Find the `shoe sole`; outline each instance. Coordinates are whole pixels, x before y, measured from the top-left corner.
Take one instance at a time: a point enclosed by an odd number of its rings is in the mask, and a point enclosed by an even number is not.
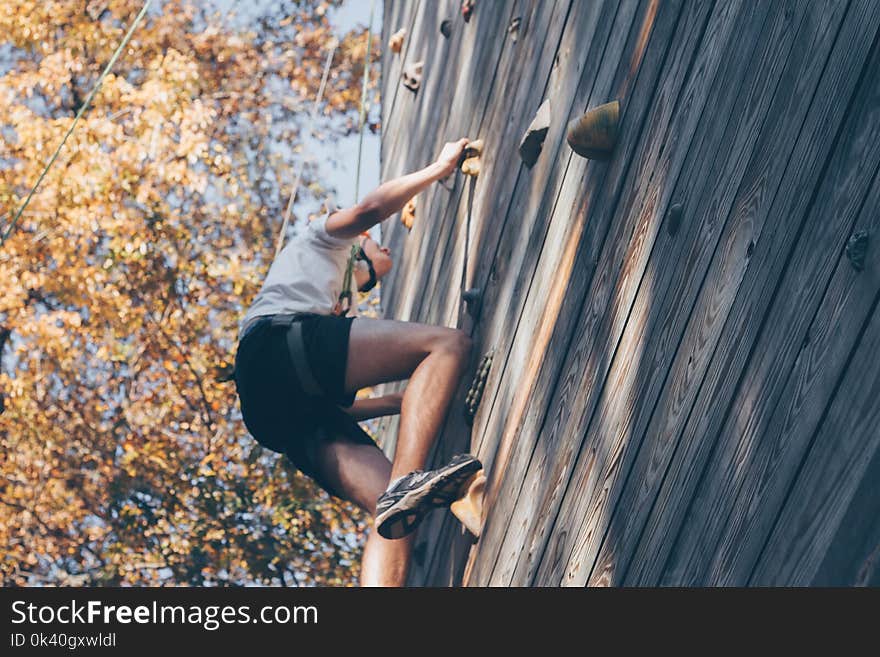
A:
[[[480,470],[482,466],[479,460],[472,459],[448,468],[435,478],[425,483],[417,489],[408,492],[396,503],[376,519],[376,527],[379,534],[385,539],[398,539],[412,533],[427,513],[435,508],[449,505],[468,477]]]

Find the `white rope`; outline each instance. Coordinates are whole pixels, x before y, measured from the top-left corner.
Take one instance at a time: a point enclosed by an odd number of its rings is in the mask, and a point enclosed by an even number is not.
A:
[[[66,142],[73,132],[81,117],[85,114],[98,90],[124,49],[138,25],[145,15],[152,0],[147,0],[114,53],[89,94],[77,113],[70,127],[33,187],[0,240],[0,247],[4,244],[14,229],[18,221],[44,178],[56,160]]]
[[[301,165],[291,188],[291,192],[287,206],[284,215],[282,225],[276,246],[275,257],[277,257],[283,246],[293,206],[302,177],[303,166]],[[338,46],[338,41],[334,39],[326,60],[321,82],[310,115],[310,124],[314,125],[320,103],[322,99],[330,68],[333,57]]]
[[[359,138],[357,164],[355,186],[355,205],[359,200],[359,186],[364,128],[366,118],[365,107],[368,82],[368,75],[370,63],[373,18],[375,6],[375,0],[372,0],[368,30],[367,48],[366,52],[364,70],[360,107],[359,124]]]

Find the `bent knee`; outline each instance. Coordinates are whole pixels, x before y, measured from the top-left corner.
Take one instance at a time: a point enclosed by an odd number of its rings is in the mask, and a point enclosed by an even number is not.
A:
[[[426,345],[426,350],[425,355],[434,352],[441,352],[453,356],[465,363],[470,357],[473,347],[473,341],[469,335],[462,330],[444,327],[435,327],[429,341]]]
[[[457,335],[458,347],[463,355],[466,359],[470,358],[474,347],[474,341],[468,334],[460,330],[456,330]]]
[[[466,333],[459,329],[449,329],[444,347],[455,354],[464,362],[469,359],[473,348],[473,339]]]

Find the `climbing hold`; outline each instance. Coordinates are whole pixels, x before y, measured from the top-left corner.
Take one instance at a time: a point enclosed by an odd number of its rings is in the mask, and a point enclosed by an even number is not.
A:
[[[462,486],[459,493],[459,498],[450,505],[451,511],[475,538],[480,538],[482,525],[483,503],[487,479],[482,468],[470,477]]]
[[[442,35],[446,38],[450,38],[452,25],[452,21],[448,19],[444,19],[441,23],[440,27],[440,31]]]
[[[507,31],[510,35],[513,42],[517,41],[519,30],[521,23],[522,18],[518,16],[513,18],[512,18],[508,26]]]
[[[527,167],[531,168],[537,160],[550,125],[550,100],[548,97],[540,106],[535,116],[522,138],[519,147],[519,153]]]
[[[467,144],[463,152],[463,161],[461,165],[461,171],[465,174],[471,176],[479,176],[481,165],[480,157],[483,146],[483,140],[475,140]]]
[[[494,350],[484,355],[478,367],[471,385],[466,396],[465,403],[465,419],[468,425],[471,426],[478,410],[491,367],[493,358]]]
[[[859,230],[851,236],[846,247],[846,254],[852,265],[856,271],[862,271],[865,267],[869,237],[868,230]]]
[[[590,159],[605,160],[610,159],[617,141],[619,117],[619,102],[615,100],[587,111],[584,115],[570,122],[568,127],[567,140],[570,146],[577,154]]]
[[[475,0],[463,0],[461,7],[461,12],[465,22],[469,22],[469,20],[473,12],[475,4]]]
[[[402,210],[401,215],[401,221],[408,230],[411,230],[414,222],[416,209],[416,201],[414,196],[406,204]]]
[[[392,35],[389,40],[389,48],[392,52],[397,53],[401,52],[402,47],[407,31],[404,27]]]
[[[415,93],[419,89],[422,79],[423,63],[422,61],[411,64],[403,70],[402,75],[403,85]]]
[[[478,317],[481,305],[481,300],[482,292],[480,288],[470,288],[463,293],[462,297],[467,307],[469,314],[473,317]]]
[[[667,227],[667,231],[670,236],[675,236],[677,233],[680,226],[683,210],[682,204],[676,203],[668,208],[666,221]]]
[[[480,162],[478,156],[473,158],[469,158],[464,161],[461,168],[462,172],[470,176],[478,176],[480,171]]]

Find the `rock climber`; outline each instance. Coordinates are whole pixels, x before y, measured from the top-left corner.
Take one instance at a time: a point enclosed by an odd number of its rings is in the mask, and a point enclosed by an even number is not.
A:
[[[397,212],[420,191],[455,172],[468,140],[445,143],[437,160],[423,169],[383,183],[354,206],[326,214],[311,222],[278,253],[259,292],[242,320],[233,373],[244,421],[251,435],[265,447],[285,454],[295,466],[329,493],[357,505],[374,516],[374,527],[365,544],[359,582],[366,586],[402,586],[405,581],[415,528],[429,510],[450,505],[464,482],[481,467],[476,458],[462,453],[437,470],[422,471],[471,355],[471,339],[458,329],[401,321],[355,317],[350,306],[352,284],[365,292],[392,269],[391,253],[368,236],[365,231]],[[401,417],[394,459],[391,463],[357,421],[399,413]],[[356,393],[364,387],[408,379],[404,393],[355,400]]]

